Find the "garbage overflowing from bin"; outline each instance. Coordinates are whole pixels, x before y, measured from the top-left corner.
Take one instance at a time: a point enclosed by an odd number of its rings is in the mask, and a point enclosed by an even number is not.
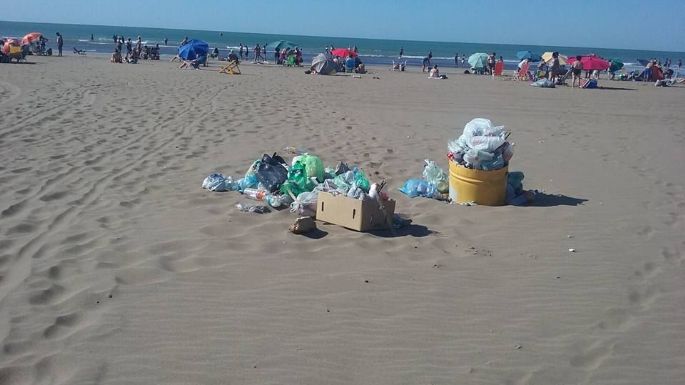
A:
[[[321,159],[315,155],[301,152],[294,156],[290,165],[280,156],[275,153],[271,155],[265,155],[252,163],[242,178],[235,180],[231,177],[218,173],[212,173],[203,180],[202,187],[210,191],[236,191],[253,200],[267,203],[261,206],[257,205],[240,204],[236,206],[240,211],[260,214],[271,212],[269,208],[282,209],[289,206],[291,211],[301,217],[313,217],[322,216],[324,221],[336,224],[359,231],[387,228],[391,228],[393,224],[395,202],[384,191],[385,182],[371,184],[363,170],[340,161],[335,169],[325,168]],[[295,234],[316,226],[302,225],[308,221],[299,219],[298,225],[293,227]],[[322,197],[326,199],[325,203],[317,204]]]
[[[449,175],[433,161],[425,160],[422,179],[407,179],[399,190],[410,197],[424,197],[449,201],[469,206],[482,204],[494,206],[507,204],[516,205],[524,205],[531,202],[535,196],[535,191],[525,191],[522,184],[523,172],[508,172],[509,162],[513,156],[513,145],[507,140],[510,134],[503,126],[494,126],[490,120],[482,118],[476,118],[467,123],[459,137],[448,142]]]
[[[466,124],[462,134],[455,140],[448,142],[448,158],[460,165],[467,168],[487,171],[496,170],[506,167],[513,156],[513,145],[506,140],[510,133],[506,132],[503,126],[493,126],[490,120],[482,118],[475,118]]]

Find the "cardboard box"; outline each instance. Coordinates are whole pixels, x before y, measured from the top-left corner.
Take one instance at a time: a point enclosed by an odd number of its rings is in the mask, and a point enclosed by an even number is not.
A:
[[[325,192],[319,192],[317,200],[317,210],[316,219],[322,221],[342,226],[355,231],[366,231],[378,229],[387,229],[391,228],[395,209],[395,201],[391,199],[387,201],[383,202],[383,207],[379,207],[377,202],[369,200],[365,201],[346,197],[341,195],[335,195]]]

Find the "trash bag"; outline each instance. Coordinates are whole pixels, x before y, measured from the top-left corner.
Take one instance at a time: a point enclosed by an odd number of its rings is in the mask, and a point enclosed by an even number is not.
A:
[[[553,81],[548,79],[541,79],[533,83],[531,83],[531,86],[543,88],[555,88],[555,85]]]
[[[354,180],[357,186],[361,189],[366,193],[368,193],[370,188],[370,183],[365,174],[361,169],[355,167],[353,171],[354,175]]]
[[[430,183],[436,186],[439,192],[444,193],[448,192],[449,188],[448,177],[444,170],[441,168],[433,161],[426,159],[425,161],[426,165],[424,166],[423,175],[424,179]]]
[[[203,180],[202,184],[202,188],[212,191],[219,192],[235,190],[237,189],[237,184],[233,182],[231,176],[227,177],[222,174],[218,173],[212,173]]]
[[[309,178],[316,178],[318,182],[323,182],[325,169],[323,163],[319,157],[314,155],[304,154],[300,157],[299,161],[304,164],[308,179]]]
[[[272,192],[277,191],[280,187],[288,178],[288,172],[284,159],[275,153],[271,156],[264,154],[257,166],[256,173],[257,180],[262,184],[267,191]]]
[[[419,196],[431,198],[437,197],[439,195],[436,186],[423,179],[408,179],[399,190],[403,193],[412,198]]]
[[[309,192],[313,190],[316,184],[311,179],[307,177],[306,166],[298,159],[289,169],[287,175],[287,179],[280,187],[280,191],[285,194],[296,196],[304,192]]]
[[[301,216],[308,216],[315,217],[317,209],[318,191],[313,191],[311,192],[303,192],[299,194],[295,200],[291,203],[290,208],[290,212],[297,213]]]

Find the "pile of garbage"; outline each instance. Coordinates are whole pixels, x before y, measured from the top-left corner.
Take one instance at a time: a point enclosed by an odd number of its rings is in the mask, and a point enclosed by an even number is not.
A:
[[[423,179],[408,179],[399,190],[403,193],[412,198],[419,196],[441,200],[449,200],[448,195],[449,187],[448,176],[443,169],[438,166],[434,161],[426,159],[423,172]]]
[[[328,192],[334,195],[341,195],[351,198],[363,200],[389,200],[388,196],[382,189],[386,183],[372,184],[360,168],[348,166],[345,162],[340,162],[335,169],[325,167],[322,161],[318,156],[306,153],[298,153],[292,160],[290,165],[280,156],[275,153],[271,155],[264,154],[262,158],[253,162],[243,177],[237,180],[219,173],[212,173],[203,180],[202,187],[211,191],[236,191],[251,199],[264,202],[273,209],[280,209],[290,206],[289,210],[302,216],[316,216],[318,192]],[[271,212],[267,206],[255,206],[240,204],[236,207],[243,212],[266,213]]]
[[[482,170],[488,171],[500,169],[507,166],[513,155],[513,145],[507,141],[509,133],[504,130],[504,126],[493,126],[490,120],[482,118],[475,118],[465,125],[463,132],[459,138],[448,142],[448,147],[449,151],[448,156],[451,160],[466,168]]]

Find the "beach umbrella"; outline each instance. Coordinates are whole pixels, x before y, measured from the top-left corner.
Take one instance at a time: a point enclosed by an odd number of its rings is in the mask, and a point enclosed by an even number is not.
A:
[[[284,40],[279,40],[268,44],[267,48],[272,51],[280,50],[284,48],[291,49],[292,49],[298,46],[294,43],[290,41]]]
[[[608,61],[601,58],[593,55],[594,56],[581,56],[580,60],[582,64],[584,70],[590,71],[599,70],[601,71],[606,70],[610,67],[611,64]],[[572,65],[576,61],[576,57],[572,57],[567,60],[568,64]]]
[[[34,41],[38,41],[42,36],[42,34],[38,32],[30,32],[23,37],[21,41],[21,45],[28,45],[34,42]]]
[[[610,64],[609,71],[614,72],[615,72],[623,68],[624,67],[624,63],[621,60],[617,59],[611,59],[609,60]]]
[[[481,68],[485,68],[487,63],[488,57],[489,56],[485,53],[474,53],[468,58],[468,62],[471,67],[477,69]]]
[[[207,56],[209,49],[208,43],[200,40],[193,39],[178,48],[178,56],[185,60],[193,60],[201,56]]]
[[[333,56],[342,57],[346,57],[350,56],[355,57],[357,56],[357,53],[352,50],[345,48],[339,48],[332,50],[331,53]]]
[[[544,62],[548,64],[551,64],[553,57],[553,52],[544,52],[541,57]],[[559,54],[558,56],[560,65],[566,65],[568,62],[568,58],[564,55]]]
[[[531,62],[537,62],[541,60],[541,58],[539,54],[530,51],[524,50],[526,51],[518,51],[516,55],[516,57],[520,60],[524,60],[526,59]]]

